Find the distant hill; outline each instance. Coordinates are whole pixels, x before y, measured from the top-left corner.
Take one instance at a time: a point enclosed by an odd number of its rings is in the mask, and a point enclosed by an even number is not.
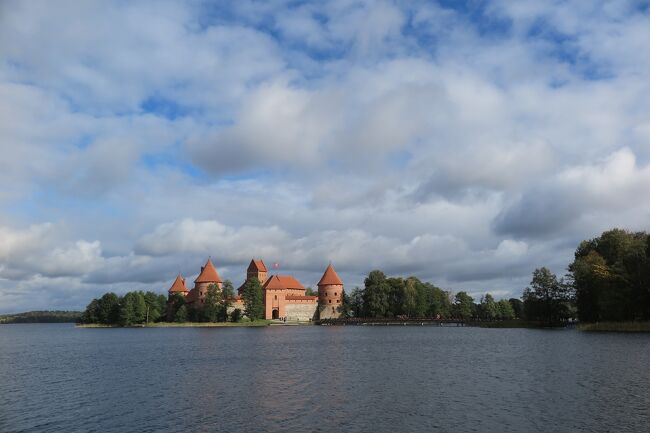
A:
[[[28,312],[12,314],[0,315],[0,324],[25,323],[75,323],[80,317],[83,312],[77,311],[31,311]]]

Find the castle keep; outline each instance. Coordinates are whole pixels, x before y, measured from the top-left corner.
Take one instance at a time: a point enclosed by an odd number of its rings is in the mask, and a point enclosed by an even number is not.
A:
[[[256,278],[262,286],[265,319],[285,319],[289,321],[307,321],[319,319],[336,318],[340,315],[339,308],[342,302],[343,283],[337,274],[333,266],[329,264],[318,284],[318,296],[312,296],[306,295],[306,289],[296,278],[290,275],[268,275],[267,267],[262,260],[252,259],[247,269],[245,280],[237,290],[237,294],[233,300],[229,312],[239,308],[243,313],[245,307],[242,297],[242,292],[249,279]],[[224,284],[212,262],[209,258],[194,282],[194,288],[188,289],[182,276],[178,275],[168,291],[169,299],[176,294],[184,296],[188,306],[195,308],[201,308],[205,300],[209,287],[214,284],[221,289]]]

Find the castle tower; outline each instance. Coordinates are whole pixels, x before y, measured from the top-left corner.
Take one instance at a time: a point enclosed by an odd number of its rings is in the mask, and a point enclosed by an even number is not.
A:
[[[179,273],[172,285],[168,291],[169,298],[171,298],[174,294],[178,293],[186,297],[189,292],[185,284],[185,279]]]
[[[242,284],[237,290],[239,296],[241,296],[245,287],[247,282],[253,278],[257,278],[261,285],[264,286],[264,285],[268,278],[267,279],[268,271],[262,259],[258,260],[252,259],[247,269],[246,280]]]
[[[199,276],[194,280],[195,286],[193,290],[196,292],[196,296],[198,300],[204,298],[207,293],[208,289],[210,285],[215,284],[221,289],[223,283],[214,266],[210,258],[209,258],[205,265],[201,269]]]
[[[319,301],[320,319],[338,318],[340,316],[339,307],[341,307],[342,301],[343,283],[337,274],[331,263],[330,262],[321,279],[318,283],[318,291]]]
[[[257,278],[262,285],[266,282],[267,278],[267,269],[262,259],[258,260],[252,259],[247,270],[247,281],[253,278]]]

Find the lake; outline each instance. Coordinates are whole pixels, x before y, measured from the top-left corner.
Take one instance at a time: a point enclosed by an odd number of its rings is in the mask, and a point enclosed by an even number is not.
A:
[[[354,432],[597,432],[648,431],[650,408],[650,334],[585,333],[574,330],[489,329],[453,327],[357,327],[279,326],[260,328],[77,329],[70,324],[0,325],[0,432],[327,432],[347,431]]]

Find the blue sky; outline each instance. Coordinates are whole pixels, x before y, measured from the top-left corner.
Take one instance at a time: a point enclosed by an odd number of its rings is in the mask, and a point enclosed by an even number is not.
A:
[[[391,275],[415,275],[452,291],[466,290],[476,296],[489,292],[498,297],[520,296],[534,268],[545,265],[562,275],[578,242],[611,227],[650,230],[650,57],[645,54],[650,36],[649,2],[620,1],[590,2],[577,1],[407,2],[345,0],[326,2],[110,2],[1,2],[0,16],[0,312],[47,308],[83,308],[91,298],[107,291],[166,290],[179,271],[191,279],[210,255],[223,275],[239,285],[251,256],[280,264],[282,270],[313,286],[331,260],[349,288],[362,284],[364,275],[376,267]]]

